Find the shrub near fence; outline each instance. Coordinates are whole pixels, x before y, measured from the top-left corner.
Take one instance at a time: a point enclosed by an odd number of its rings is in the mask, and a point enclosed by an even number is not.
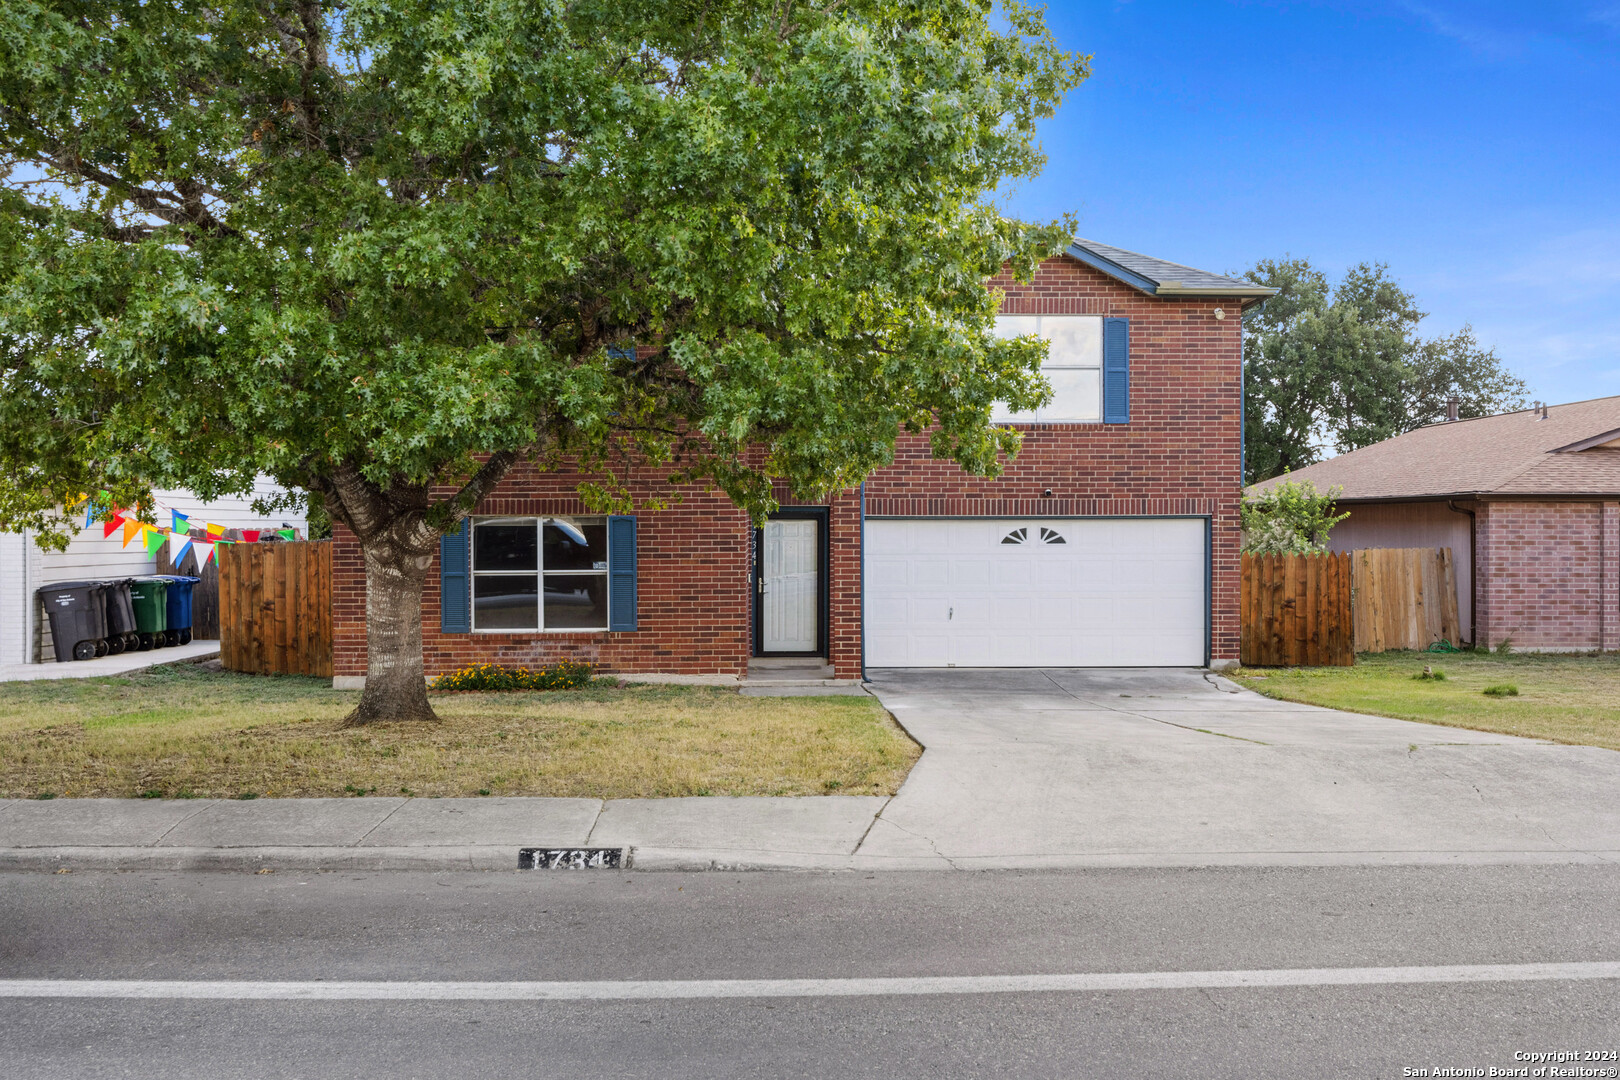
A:
[[[220,566],[220,633],[222,665],[227,669],[260,674],[300,674],[329,677],[333,674],[331,591],[332,573],[331,541],[254,544],[222,544],[215,550]]]
[[[1351,666],[1354,662],[1351,605],[1351,561],[1347,554],[1257,555],[1244,553],[1242,559],[1240,663],[1250,666]]]

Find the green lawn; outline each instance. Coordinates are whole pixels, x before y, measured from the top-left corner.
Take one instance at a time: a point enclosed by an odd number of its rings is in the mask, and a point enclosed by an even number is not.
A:
[[[1399,652],[1357,655],[1354,668],[1243,669],[1233,674],[1235,681],[1270,697],[1353,711],[1549,740],[1620,750],[1620,654],[1485,654],[1466,651],[1454,654]],[[1518,696],[1487,696],[1486,687],[1514,685]],[[1443,680],[1416,679],[1426,665],[1445,675]]]
[[[0,797],[273,797],[358,795],[644,797],[711,795],[893,794],[921,752],[872,697],[755,698],[707,687],[596,685],[567,691],[431,694],[443,723],[342,727],[359,694],[331,690],[329,680],[213,672],[190,664],[160,667],[123,677],[0,684]]]

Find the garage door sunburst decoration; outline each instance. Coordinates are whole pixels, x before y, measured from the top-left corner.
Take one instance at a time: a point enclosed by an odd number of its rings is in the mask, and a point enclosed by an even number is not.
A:
[[[1044,544],[1066,544],[1065,538],[1055,530],[1043,526],[1040,530],[1040,541]]]
[[[1011,531],[1001,539],[1001,544],[1006,545],[1011,545],[1024,544],[1028,538],[1028,532],[1027,528],[1020,527]]]

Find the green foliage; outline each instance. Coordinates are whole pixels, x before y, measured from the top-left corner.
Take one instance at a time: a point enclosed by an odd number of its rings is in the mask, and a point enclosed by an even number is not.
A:
[[[256,473],[317,493],[329,513],[361,535],[423,551],[517,460],[592,470],[581,492],[596,509],[628,509],[627,467],[638,461],[670,464],[679,482],[716,485],[757,516],[772,508],[771,477],[807,494],[846,488],[889,461],[898,432],[930,430],[934,453],[991,476],[1018,439],[988,421],[994,400],[1027,410],[1045,399],[1039,342],[998,340],[991,331],[996,299],[981,283],[1006,263],[1023,275],[1068,241],[1066,224],[1027,225],[1000,216],[990,198],[998,185],[1039,171],[1035,127],[1088,72],[1086,59],[1059,50],[1036,9],[966,0],[863,0],[827,5],[581,3],[399,0],[126,3],[121,0],[12,0],[0,42],[0,469],[0,526],[69,530],[51,508],[102,488],[128,506],[154,485],[189,487],[205,498],[247,490]]]
[[[570,689],[591,685],[594,669],[588,664],[566,661],[535,670],[525,667],[511,668],[489,664],[473,665],[436,677],[430,688],[436,691],[494,691]]]
[[[1454,335],[1425,339],[1416,332],[1424,317],[1413,296],[1388,277],[1385,265],[1360,264],[1348,270],[1336,287],[1306,259],[1261,260],[1244,276],[1281,291],[1244,316],[1246,482],[1257,482],[1310,464],[1330,454],[1353,450],[1446,418],[1447,398],[1458,397],[1460,418],[1471,418],[1522,407],[1526,384],[1504,368],[1493,350],[1481,349],[1467,325]]]
[[[1414,680],[1433,681],[1446,681],[1446,675],[1443,670],[1435,669],[1426,665],[1423,671],[1417,673],[1412,676]]]
[[[1496,697],[1519,696],[1519,690],[1516,684],[1498,684],[1485,687],[1482,691],[1483,695]]]
[[[1348,517],[1348,513],[1334,514],[1335,502],[1341,490],[1337,487],[1321,494],[1310,481],[1300,482],[1286,481],[1273,485],[1263,492],[1245,496],[1240,508],[1244,551],[1256,554],[1305,554],[1326,552],[1328,535],[1334,525]]]

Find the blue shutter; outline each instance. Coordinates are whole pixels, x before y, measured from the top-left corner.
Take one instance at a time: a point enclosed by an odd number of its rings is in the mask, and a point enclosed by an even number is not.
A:
[[[1129,381],[1129,318],[1105,318],[1103,333],[1103,422],[1109,424],[1124,424],[1130,422]]]
[[[609,629],[613,631],[635,631],[637,627],[636,517],[632,516],[610,516],[608,520],[609,584]]]
[[[471,633],[470,560],[470,520],[464,519],[455,530],[442,535],[440,543],[440,583],[441,633]]]

